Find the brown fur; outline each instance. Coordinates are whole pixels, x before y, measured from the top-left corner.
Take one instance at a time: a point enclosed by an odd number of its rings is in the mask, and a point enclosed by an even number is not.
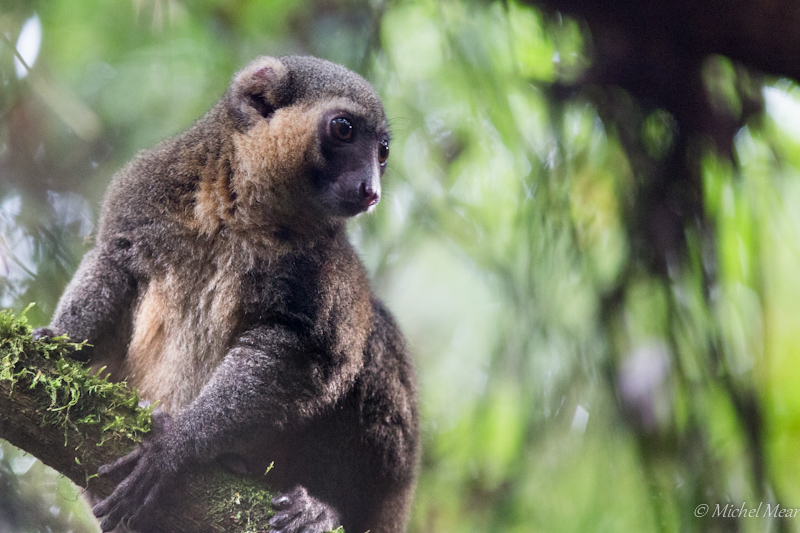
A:
[[[183,272],[169,272],[162,278],[153,279],[148,285],[135,316],[133,332],[127,356],[127,375],[129,383],[138,389],[143,399],[153,402],[169,414],[177,414],[180,409],[193,400],[230,347],[233,333],[238,330],[239,311],[236,306],[239,289],[237,279],[230,270],[216,263],[195,264],[190,276]]]
[[[379,143],[389,143],[386,121],[380,101],[366,81],[339,66],[311,58],[259,58],[237,75],[221,101],[185,133],[139,155],[114,178],[104,203],[96,249],[88,254],[58,307],[52,330],[97,344],[92,365],[108,365],[114,379],[125,379],[174,419],[168,430],[157,431],[142,449],[107,469],[128,478],[109,498],[94,507],[105,532],[127,517],[142,530],[151,530],[154,507],[177,473],[222,456],[237,456],[249,472],[259,475],[275,460],[269,480],[292,501],[289,511],[279,509],[274,520],[291,520],[282,531],[319,533],[343,523],[348,530],[395,533],[403,530],[413,491],[417,452],[416,389],[413,368],[396,324],[370,288],[367,275],[344,231],[345,218],[372,208],[383,168],[378,161]],[[350,121],[355,135],[345,142],[328,128],[335,116]]]

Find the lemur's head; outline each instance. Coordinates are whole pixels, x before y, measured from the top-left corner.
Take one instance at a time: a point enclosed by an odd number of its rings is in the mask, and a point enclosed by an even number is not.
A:
[[[234,152],[232,188],[237,199],[251,215],[272,219],[281,224],[310,222],[314,219],[350,217],[373,210],[381,196],[381,180],[389,153],[389,130],[381,101],[370,84],[357,74],[339,65],[312,57],[288,56],[279,58],[261,57],[236,74],[223,102],[236,127],[233,136]]]

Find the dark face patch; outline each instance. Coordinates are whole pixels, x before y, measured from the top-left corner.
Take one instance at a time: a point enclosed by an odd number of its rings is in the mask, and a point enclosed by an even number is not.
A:
[[[381,124],[376,125],[366,117],[341,109],[332,109],[322,115],[318,125],[318,132],[323,163],[313,174],[313,182],[318,191],[321,203],[331,215],[347,217],[359,214],[376,205],[380,197],[380,178],[384,172],[389,140],[388,133]]]

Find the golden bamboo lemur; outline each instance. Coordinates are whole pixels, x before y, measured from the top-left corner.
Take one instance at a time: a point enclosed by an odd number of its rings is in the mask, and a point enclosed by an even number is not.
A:
[[[260,57],[236,75],[222,99],[186,132],[140,154],[114,177],[103,205],[95,248],[85,258],[61,299],[51,326],[38,331],[39,336],[67,334],[72,340],[88,339],[94,348],[76,353],[96,367],[107,366],[113,379],[126,379],[148,400],[157,402],[165,417],[142,447],[100,471],[122,479],[113,494],[93,508],[106,532],[125,519],[132,530],[156,531],[160,497],[192,467],[224,457],[258,475],[275,463],[266,480],[283,493],[273,501],[277,512],[271,522],[274,532],[323,532],[343,524],[348,532],[392,533],[404,530],[414,486],[418,443],[416,387],[412,363],[394,319],[371,291],[365,270],[345,234],[345,219],[374,208],[380,198],[380,181],[388,156],[389,134],[381,101],[367,81],[343,67],[314,57]]]

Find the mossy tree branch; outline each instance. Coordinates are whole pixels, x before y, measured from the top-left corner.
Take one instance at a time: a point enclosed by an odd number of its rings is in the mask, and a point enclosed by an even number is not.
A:
[[[123,384],[113,384],[91,373],[82,365],[65,357],[78,346],[60,338],[47,342],[33,340],[24,313],[18,318],[5,311],[0,313],[0,437],[31,454],[99,497],[106,497],[115,488],[112,482],[94,475],[100,466],[116,459],[133,449],[150,427],[150,410],[138,407],[138,395]],[[267,521],[271,513],[268,504],[270,496],[263,486],[228,473],[217,467],[208,467],[187,477],[176,490],[169,514],[163,515],[162,530],[172,532],[245,532],[268,531]]]

